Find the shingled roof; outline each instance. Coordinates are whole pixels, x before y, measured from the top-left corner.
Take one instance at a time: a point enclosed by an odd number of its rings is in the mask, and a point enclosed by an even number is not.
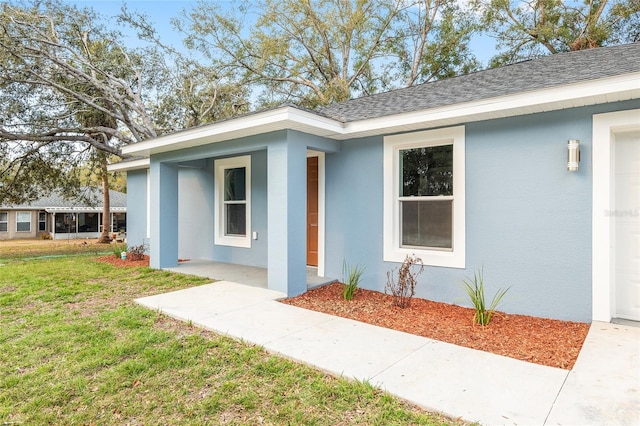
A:
[[[422,110],[507,95],[520,93],[636,72],[640,71],[640,42],[637,43],[557,54],[523,62],[423,84],[319,107],[315,112],[342,122],[348,122]]]
[[[60,194],[55,192],[41,197],[31,202],[19,205],[0,205],[0,209],[23,210],[31,210],[35,209],[57,211],[67,210],[72,211],[102,211],[102,188],[84,187],[76,198],[66,198]],[[110,202],[111,211],[124,211],[126,208],[126,194],[113,190],[109,190]]]

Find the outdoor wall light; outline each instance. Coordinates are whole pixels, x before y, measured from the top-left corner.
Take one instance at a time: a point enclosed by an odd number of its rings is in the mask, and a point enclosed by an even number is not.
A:
[[[580,157],[580,149],[579,145],[580,141],[578,140],[569,140],[567,144],[568,154],[567,171],[578,171],[579,167]]]

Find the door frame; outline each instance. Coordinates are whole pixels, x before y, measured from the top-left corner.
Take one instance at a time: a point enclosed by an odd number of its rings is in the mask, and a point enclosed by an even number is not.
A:
[[[325,273],[325,153],[320,151],[308,150],[307,153],[307,157],[318,157],[318,258],[317,275],[320,277],[324,277]]]
[[[593,115],[592,167],[593,165],[592,185],[592,320],[610,322],[616,312],[615,297],[615,275],[614,262],[615,238],[612,212],[615,208],[615,181],[613,177],[615,170],[613,151],[615,147],[615,133],[640,129],[640,124],[638,120],[640,116],[640,109],[630,110]]]

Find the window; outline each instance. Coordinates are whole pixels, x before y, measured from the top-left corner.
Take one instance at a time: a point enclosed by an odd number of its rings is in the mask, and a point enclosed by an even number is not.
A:
[[[249,248],[251,244],[250,233],[251,228],[250,187],[250,170],[251,156],[240,156],[215,161],[215,176],[216,182],[215,189],[216,193],[215,198],[216,223],[215,230],[215,244],[224,245]]]
[[[113,213],[112,216],[112,232],[126,232],[126,213]]]
[[[407,254],[415,253],[427,265],[465,268],[465,222],[464,171],[465,167],[464,126],[413,133],[384,137],[384,261],[402,262]]]
[[[8,213],[6,212],[0,212],[0,232],[8,232]]]
[[[39,212],[38,215],[38,230],[41,231],[46,231],[46,212]]]
[[[99,213],[77,213],[77,222],[78,232],[92,232],[94,233],[99,232]]]
[[[31,212],[16,212],[16,232],[31,232]]]

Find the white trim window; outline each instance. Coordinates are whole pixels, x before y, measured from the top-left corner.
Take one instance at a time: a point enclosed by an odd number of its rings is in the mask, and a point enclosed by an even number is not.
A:
[[[0,232],[8,232],[8,212],[0,212]]]
[[[46,212],[38,212],[38,231],[46,231],[46,216],[47,216]]]
[[[465,129],[463,125],[454,127],[384,137],[384,261],[402,262],[407,255],[413,253],[420,257],[426,265],[465,268]]]
[[[238,247],[251,248],[251,155],[215,160],[215,210],[216,214],[215,225],[215,244]]]
[[[31,225],[32,215],[30,211],[16,212],[16,232],[31,232]]]

